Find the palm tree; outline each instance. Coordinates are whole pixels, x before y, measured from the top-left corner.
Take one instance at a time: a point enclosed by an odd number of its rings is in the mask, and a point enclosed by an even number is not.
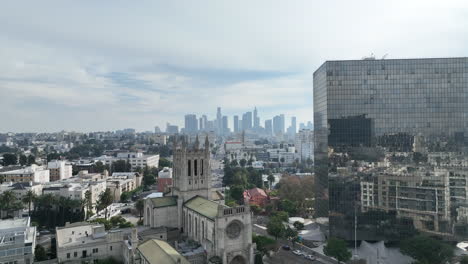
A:
[[[142,213],[144,209],[144,200],[141,199],[137,201],[135,206],[139,213],[139,219],[141,222],[142,214]]]
[[[271,174],[269,175],[268,175],[267,179],[269,182],[269,187],[271,190],[272,184],[275,180],[275,177]]]
[[[31,190],[29,190],[22,198],[22,202],[26,204],[28,204],[28,216],[31,216],[31,206],[34,201],[35,201],[36,197],[35,193]]]
[[[113,200],[113,197],[109,188],[107,188],[104,192],[100,194],[97,206],[98,211],[105,209],[105,218],[107,221],[108,213],[108,206],[112,204]]]
[[[16,210],[18,210],[22,208],[22,206],[15,195],[14,192],[10,191],[5,191],[4,193],[0,195],[0,211],[2,211],[2,210],[7,212],[7,217],[10,216],[10,213]]]
[[[86,218],[87,220],[90,216],[90,212],[92,211],[92,195],[90,191],[88,190],[85,192],[84,205],[86,209]]]

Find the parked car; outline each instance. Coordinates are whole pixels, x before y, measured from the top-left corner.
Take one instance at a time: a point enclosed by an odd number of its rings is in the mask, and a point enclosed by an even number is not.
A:
[[[304,255],[303,254],[300,250],[295,250],[294,249],[293,254],[300,256]]]
[[[283,244],[282,249],[286,250],[290,250],[291,249],[290,246],[286,245],[284,245]]]
[[[312,261],[316,260],[316,257],[315,257],[311,255],[304,255],[305,258]]]

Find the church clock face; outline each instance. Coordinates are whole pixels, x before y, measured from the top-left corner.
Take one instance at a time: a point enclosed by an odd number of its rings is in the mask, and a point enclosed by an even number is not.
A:
[[[237,221],[233,221],[235,222],[232,222],[227,226],[226,231],[227,236],[231,239],[235,239],[239,237],[241,232],[242,227],[241,226]]]

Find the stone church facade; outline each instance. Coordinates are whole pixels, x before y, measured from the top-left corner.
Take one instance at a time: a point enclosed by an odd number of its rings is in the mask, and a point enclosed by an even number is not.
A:
[[[175,227],[179,229],[181,236],[196,241],[201,244],[207,253],[208,259],[215,257],[221,258],[222,263],[233,264],[254,264],[253,255],[254,247],[252,243],[252,222],[250,209],[248,205],[235,207],[224,206],[224,200],[219,199],[219,194],[211,188],[210,152],[208,138],[206,138],[203,150],[199,148],[198,137],[193,147],[189,147],[184,137],[179,145],[177,138],[174,144],[173,175],[173,184],[170,195],[158,198],[150,198],[145,200],[145,217],[144,224],[153,228],[168,227]]]

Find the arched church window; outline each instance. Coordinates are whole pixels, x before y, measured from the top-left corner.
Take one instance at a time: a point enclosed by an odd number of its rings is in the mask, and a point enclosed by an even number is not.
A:
[[[194,176],[197,176],[198,174],[198,163],[196,159],[194,161]]]
[[[193,175],[191,173],[191,160],[188,160],[188,164],[187,169],[188,169],[187,174],[189,176]]]
[[[204,174],[204,161],[205,160],[201,159],[201,174],[199,175],[203,176]]]

